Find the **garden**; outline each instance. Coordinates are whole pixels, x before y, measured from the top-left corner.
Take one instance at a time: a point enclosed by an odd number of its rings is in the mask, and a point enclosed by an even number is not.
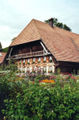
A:
[[[79,120],[79,80],[79,76],[74,74],[71,74],[63,75],[59,73],[55,74],[50,75],[52,76],[39,75],[41,74],[34,75],[36,74],[31,74],[24,76],[19,77],[16,73],[17,73],[16,68],[10,65],[8,69],[7,67],[8,73],[5,72],[0,74],[0,120]]]

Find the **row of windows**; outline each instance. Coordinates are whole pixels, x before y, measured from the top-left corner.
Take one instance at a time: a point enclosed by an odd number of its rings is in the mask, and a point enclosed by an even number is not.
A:
[[[36,60],[36,58],[33,58],[32,61],[34,64]],[[50,56],[49,59],[50,62],[52,62],[52,56]],[[41,57],[39,57],[38,60],[38,62],[41,62]],[[44,57],[43,59],[44,63],[46,61],[46,57]],[[27,59],[27,63],[30,63],[30,59]],[[25,58],[23,61],[24,65],[25,63]],[[20,59],[20,63],[21,65],[21,61]]]
[[[35,67],[37,66],[33,67],[27,67],[24,69],[23,70],[27,72],[27,71],[31,72],[35,71],[36,73],[38,71],[43,72],[47,73],[45,72],[53,72],[53,66],[47,66],[41,67],[43,66],[39,67]]]

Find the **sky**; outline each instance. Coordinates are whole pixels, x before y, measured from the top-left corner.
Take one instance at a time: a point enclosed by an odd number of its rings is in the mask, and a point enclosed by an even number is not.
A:
[[[0,41],[2,44],[3,48],[9,46],[13,38],[15,38],[24,28],[33,18],[36,19],[43,21],[48,19],[52,17],[53,17],[57,18],[59,22],[63,22],[63,23],[68,25],[72,30],[72,32],[78,33],[79,35],[79,0],[0,0]]]

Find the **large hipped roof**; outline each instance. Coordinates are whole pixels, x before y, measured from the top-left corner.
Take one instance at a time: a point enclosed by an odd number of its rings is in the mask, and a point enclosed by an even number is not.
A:
[[[51,28],[53,27],[49,27],[51,26],[43,22],[33,19],[24,29],[16,38],[11,44],[10,46],[20,45],[21,44],[34,41],[36,40],[40,40],[41,39],[46,46],[52,54],[53,54],[57,61],[64,61],[75,62],[79,62],[79,35],[65,30],[55,27]]]

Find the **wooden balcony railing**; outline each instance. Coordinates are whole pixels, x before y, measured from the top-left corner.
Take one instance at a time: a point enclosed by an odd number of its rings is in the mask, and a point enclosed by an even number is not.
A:
[[[50,54],[51,53],[47,53],[44,51],[36,51],[38,52],[33,52],[25,53],[14,55],[7,59],[14,59],[27,58],[31,57],[42,56]]]

